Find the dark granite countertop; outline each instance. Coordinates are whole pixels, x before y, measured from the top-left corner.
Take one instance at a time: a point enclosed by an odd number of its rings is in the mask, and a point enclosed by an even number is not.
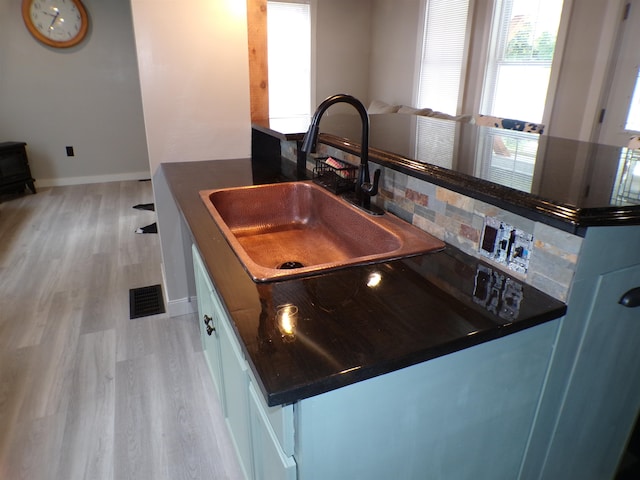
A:
[[[463,194],[482,200],[526,217],[581,236],[589,226],[616,225],[640,225],[640,178],[633,179],[634,168],[640,170],[640,153],[633,156],[624,148],[529,133],[517,132],[407,114],[370,115],[370,160]],[[320,123],[320,142],[359,155],[360,123],[359,116],[340,113],[332,116],[329,110]],[[309,124],[308,118],[254,122],[253,128],[279,139],[300,140]]]
[[[269,405],[289,403],[495,339],[563,316],[566,310],[565,304],[449,246],[441,252],[373,265],[354,267],[308,278],[263,284],[253,282],[215,224],[198,195],[198,190],[235,186],[286,179],[287,172],[261,173],[258,179],[249,159],[162,164],[161,169],[185,223],[204,260],[212,281],[222,297],[250,366]],[[285,334],[277,323],[278,311],[283,305],[294,305],[298,309],[293,335]],[[378,286],[368,286],[370,278],[379,278]]]

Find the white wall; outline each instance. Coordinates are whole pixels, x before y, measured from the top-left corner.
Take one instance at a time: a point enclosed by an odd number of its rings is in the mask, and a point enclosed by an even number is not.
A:
[[[622,14],[624,0],[613,0],[605,2],[601,0],[573,0],[567,40],[559,72],[559,79],[549,127],[547,133],[554,136],[576,139],[585,141],[595,139],[597,134],[597,118],[602,107],[603,92],[607,87],[607,71],[610,66],[610,57],[614,49],[615,38]]]
[[[367,105],[373,100],[381,100],[388,103],[412,105],[413,90],[420,23],[421,0],[317,0],[316,42],[315,107],[328,96],[339,93],[350,93]],[[292,59],[292,68],[295,68],[295,59]],[[340,107],[333,107],[332,113]]]
[[[369,89],[371,100],[381,100],[389,104],[415,106],[414,97],[414,80],[417,74],[416,65],[422,31],[421,0],[374,0],[373,6],[371,49],[371,59]]]
[[[16,0],[0,0],[0,141],[25,141],[32,171],[37,186],[94,182],[132,178],[149,178],[149,170],[129,0],[84,0],[90,19],[90,30],[84,42],[69,49],[55,49],[38,43],[26,29],[21,14],[21,2]],[[74,146],[75,157],[66,157],[66,146]]]
[[[246,5],[245,0],[131,0],[149,157],[152,173],[163,162],[188,161],[242,157],[250,154],[250,125]]]
[[[316,29],[316,97],[315,106],[330,95],[341,93],[351,94],[367,105],[369,98],[369,80],[371,29],[371,13],[369,0],[317,0],[317,25],[324,26]],[[332,107],[331,112],[338,111],[340,106]],[[292,59],[292,68],[295,68],[295,59]]]
[[[180,226],[180,217],[159,167],[161,163],[250,157],[251,144],[246,0],[131,0],[149,159],[153,183],[165,278],[165,289],[169,313],[174,316],[192,312],[195,307],[189,296],[194,292],[192,276],[184,260],[190,253],[189,240],[182,237]]]

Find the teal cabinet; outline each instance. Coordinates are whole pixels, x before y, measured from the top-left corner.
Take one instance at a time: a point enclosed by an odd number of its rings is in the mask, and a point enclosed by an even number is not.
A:
[[[294,434],[292,405],[269,407],[265,404],[252,383],[255,383],[222,302],[212,285],[195,244],[192,249],[201,334],[205,356],[221,401],[226,422],[245,478],[259,480],[296,479],[296,464],[293,456]]]
[[[563,479],[598,480],[613,478],[640,408],[640,307],[627,307],[618,303],[624,294],[640,286],[640,227],[600,227],[589,229],[585,238],[578,269],[569,300],[567,315],[563,321],[555,352],[541,402],[538,417],[523,465],[521,479]]]

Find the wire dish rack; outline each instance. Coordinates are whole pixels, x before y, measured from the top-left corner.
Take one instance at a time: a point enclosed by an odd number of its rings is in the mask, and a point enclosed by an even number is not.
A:
[[[353,191],[357,179],[358,167],[330,157],[321,157],[316,159],[316,165],[313,171],[313,181],[336,194]]]

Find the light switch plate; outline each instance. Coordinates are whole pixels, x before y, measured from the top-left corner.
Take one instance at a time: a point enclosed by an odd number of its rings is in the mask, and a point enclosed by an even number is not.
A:
[[[514,227],[493,217],[486,217],[485,219],[479,251],[481,255],[507,267],[511,270],[522,274],[526,273],[528,268],[530,256],[533,244],[533,235],[529,233]]]

